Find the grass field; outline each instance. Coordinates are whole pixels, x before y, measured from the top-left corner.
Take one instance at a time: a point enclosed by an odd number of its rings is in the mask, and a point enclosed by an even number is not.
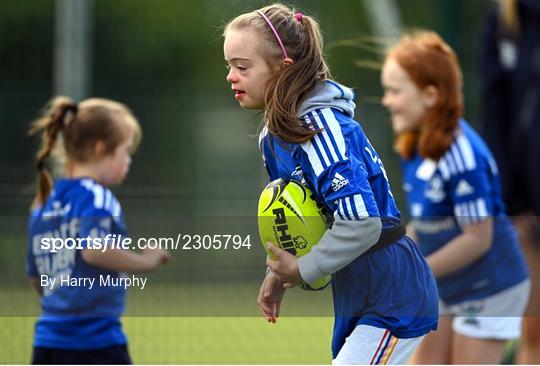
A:
[[[284,314],[276,324],[269,324],[254,311],[245,312],[242,308],[253,308],[256,294],[250,284],[224,287],[208,285],[204,287],[200,285],[158,286],[152,290],[129,294],[127,316],[123,318],[124,327],[129,339],[130,350],[134,363],[172,364],[328,364],[331,360],[330,347],[333,318],[325,315],[317,316],[317,308],[331,306],[328,302],[328,294],[311,294],[295,289],[284,302]],[[38,309],[37,298],[29,288],[2,286],[0,305],[1,312],[0,323],[0,363],[28,363],[30,359],[34,322]],[[309,307],[311,316],[307,317],[296,316],[301,308]],[[229,309],[224,310],[225,303]],[[223,316],[210,316],[216,314]]]
[[[200,318],[196,317],[151,317],[143,318],[127,317],[122,320],[129,338],[130,350],[134,363],[157,364],[313,364],[327,364],[331,362],[330,349],[332,318],[307,318],[283,317],[276,324],[270,325],[263,318],[239,317]],[[34,319],[30,317],[2,317],[0,321],[0,364],[20,364],[28,363],[30,359]]]
[[[143,364],[327,364],[331,362],[330,346],[333,319],[330,315],[332,306],[330,291],[311,293],[296,289],[289,292],[284,299],[282,316],[276,324],[269,324],[259,315],[255,305],[258,283],[247,283],[222,285],[195,283],[173,284],[159,283],[142,292],[129,291],[126,315],[122,321],[129,340],[130,352],[134,363]],[[30,361],[34,322],[39,313],[38,298],[29,287],[4,284],[0,284],[0,364],[24,364]],[[511,342],[502,363],[512,364],[516,342]]]

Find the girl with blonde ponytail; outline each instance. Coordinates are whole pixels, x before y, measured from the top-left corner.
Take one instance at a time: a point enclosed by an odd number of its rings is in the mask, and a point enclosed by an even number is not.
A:
[[[112,100],[92,98],[77,103],[66,97],[57,97],[51,101],[42,116],[33,123],[30,133],[41,133],[42,145],[36,156],[38,183],[29,223],[29,236],[26,269],[31,282],[39,293],[42,311],[36,324],[32,364],[122,364],[131,363],[127,348],[127,340],[119,320],[124,308],[125,288],[113,285],[122,276],[121,272],[144,272],[153,270],[169,259],[168,253],[162,249],[144,250],[139,254],[126,249],[96,246],[104,238],[126,236],[126,229],[120,204],[108,187],[120,184],[127,174],[131,160],[130,154],[135,150],[141,135],[139,123],[125,106]],[[65,156],[65,177],[54,179],[50,171],[54,161],[52,152],[60,148]],[[104,278],[111,278],[110,285],[101,285]]]
[[[280,4],[275,4],[235,17],[225,28],[224,55],[229,68],[227,79],[241,107],[264,111],[264,127],[260,136],[260,145],[270,180],[281,178],[285,180],[295,179],[309,186],[316,196],[334,215],[334,224],[309,253],[299,258],[269,243],[269,249],[277,259],[267,261],[268,271],[259,291],[258,306],[268,322],[275,322],[279,316],[282,299],[287,289],[303,282],[309,284],[326,275],[332,275],[335,321],[332,348],[334,364],[404,363],[426,334],[437,327],[437,297],[435,281],[427,264],[413,241],[405,236],[400,214],[395,204],[381,159],[365,135],[359,123],[353,119],[355,106],[354,91],[331,80],[330,70],[324,58],[321,32],[315,19]]]
[[[43,204],[47,198],[52,187],[53,181],[52,177],[45,165],[45,161],[51,154],[56,144],[56,140],[58,136],[62,131],[64,127],[64,121],[68,118],[65,116],[69,113],[75,114],[78,106],[66,97],[57,97],[51,101],[47,114],[34,122],[30,131],[31,135],[42,131],[42,145],[36,156],[36,165],[38,173],[38,180],[36,196],[34,200],[33,207]]]

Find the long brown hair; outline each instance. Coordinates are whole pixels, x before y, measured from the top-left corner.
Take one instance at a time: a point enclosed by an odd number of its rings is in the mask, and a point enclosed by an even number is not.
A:
[[[431,31],[416,31],[402,37],[387,53],[386,59],[393,58],[405,70],[412,81],[420,90],[433,85],[439,92],[434,106],[429,109],[419,130],[407,131],[398,135],[395,146],[398,153],[405,158],[411,158],[417,150],[420,156],[437,160],[445,153],[453,142],[459,120],[463,112],[462,89],[462,76],[458,59],[454,52],[439,35]]]
[[[312,90],[319,81],[331,78],[330,70],[325,60],[323,52],[323,38],[317,22],[312,17],[305,15],[297,15],[296,11],[281,4],[275,4],[259,9],[270,21],[277,31],[289,57],[293,60],[293,64],[281,68],[271,76],[264,87],[265,101],[265,114],[266,124],[269,132],[285,141],[295,143],[302,143],[312,138],[318,132],[306,127],[300,120],[298,113],[300,104],[308,92]],[[227,24],[224,31],[224,37],[231,29],[252,29],[264,39],[264,52],[269,64],[277,64],[283,60],[283,53],[271,29],[264,19],[256,11],[240,15]]]
[[[38,176],[36,195],[32,207],[42,205],[47,199],[53,186],[53,178],[47,166],[47,161],[53,151],[60,136],[62,136],[62,149],[68,162],[85,162],[103,157],[96,155],[95,147],[97,142],[101,142],[104,147],[103,155],[109,155],[130,136],[134,136],[133,152],[136,148],[142,135],[139,123],[128,108],[122,104],[108,99],[90,98],[78,104],[66,96],[59,96],[52,99],[45,108],[41,116],[32,123],[30,134],[41,133],[42,144],[36,156],[36,165]]]

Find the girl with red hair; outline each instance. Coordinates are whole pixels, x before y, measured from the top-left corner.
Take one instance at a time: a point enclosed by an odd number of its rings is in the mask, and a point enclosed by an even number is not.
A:
[[[439,331],[428,334],[412,358],[412,363],[436,363],[440,364],[461,363],[499,363],[507,340],[519,337],[521,319],[529,296],[530,282],[514,228],[505,213],[496,163],[482,139],[463,118],[462,78],[458,60],[452,49],[434,32],[421,31],[406,35],[388,52],[383,67],[381,79],[384,89],[383,105],[389,110],[396,139],[396,149],[402,159],[402,172],[411,220],[407,232],[415,237],[437,280],[440,302]]]

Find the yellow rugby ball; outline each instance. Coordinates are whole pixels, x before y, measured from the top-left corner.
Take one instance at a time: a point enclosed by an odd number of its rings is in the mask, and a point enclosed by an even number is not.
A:
[[[326,207],[317,201],[315,197],[308,187],[295,181],[286,182],[282,179],[278,179],[271,182],[265,187],[260,196],[258,208],[258,226],[262,244],[264,249],[271,258],[275,259],[266,246],[268,242],[272,242],[282,249],[298,257],[302,256],[309,252],[313,246],[317,244],[327,229],[331,227],[333,219]],[[307,290],[318,290],[326,287],[331,280],[331,276],[325,276],[311,286],[303,282],[300,287]]]

